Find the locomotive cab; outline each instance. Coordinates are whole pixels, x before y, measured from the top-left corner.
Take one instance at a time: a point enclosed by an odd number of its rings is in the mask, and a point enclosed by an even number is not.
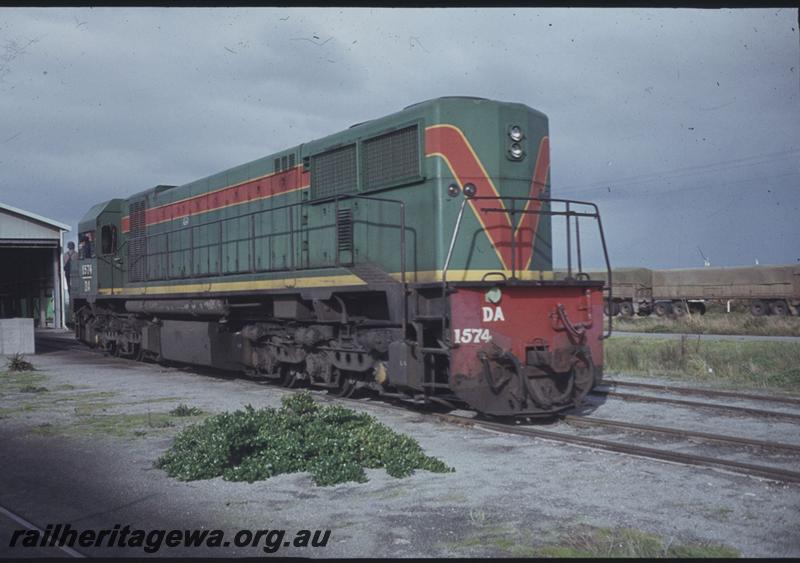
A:
[[[119,255],[120,241],[120,227],[122,199],[113,199],[97,205],[90,209],[79,222],[78,237],[78,253],[77,268],[71,268],[71,292],[70,299],[73,304],[73,309],[77,314],[82,308],[84,315],[92,308],[98,292],[103,288],[120,288],[122,284],[122,274],[125,265]],[[87,335],[81,333],[82,323],[75,323],[79,339]]]

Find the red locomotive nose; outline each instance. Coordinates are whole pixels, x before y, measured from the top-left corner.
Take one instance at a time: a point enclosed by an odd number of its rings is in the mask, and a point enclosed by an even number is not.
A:
[[[507,287],[502,289],[502,298],[490,300],[486,287],[460,287],[451,296],[453,350],[452,355],[451,385],[457,396],[480,411],[496,415],[526,415],[549,414],[578,405],[602,372],[601,322],[593,320],[602,318],[602,291],[596,287],[589,288],[577,285],[572,287]]]

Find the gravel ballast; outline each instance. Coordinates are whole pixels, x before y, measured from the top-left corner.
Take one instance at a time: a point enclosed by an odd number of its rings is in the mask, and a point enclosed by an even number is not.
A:
[[[582,527],[633,528],[657,535],[670,542],[723,543],[747,556],[794,557],[800,555],[800,487],[720,471],[674,464],[432,421],[413,411],[397,411],[370,404],[349,407],[366,411],[394,430],[417,439],[427,455],[438,457],[456,472],[441,474],[419,471],[405,479],[390,478],[383,469],[367,470],[368,482],[318,487],[306,473],[283,475],[251,484],[220,479],[179,483],[153,467],[153,461],[164,453],[179,429],[197,418],[168,418],[168,412],[182,402],[211,414],[239,409],[245,405],[278,407],[287,390],[243,379],[106,357],[93,352],[75,349],[47,351],[31,358],[38,371],[36,384],[48,390],[34,393],[4,387],[0,402],[3,444],[1,505],[38,524],[70,522],[75,526],[102,528],[128,524],[146,529],[221,528],[232,537],[236,530],[285,529],[288,536],[301,529],[332,530],[326,547],[282,547],[276,554],[321,557],[519,556],[535,554],[537,546],[567,542],[570,532]],[[610,400],[595,407],[592,416],[691,427],[695,419],[680,410],[645,404],[626,405]],[[158,555],[264,555],[261,547],[162,548]],[[731,422],[705,413],[696,419],[702,431],[731,430]],[[768,422],[739,422],[734,429],[743,436],[750,427],[759,438],[768,437]],[[88,555],[142,555],[136,548],[84,549]],[[779,423],[780,434],[790,442],[793,424]],[[1,555],[21,555],[7,549]]]

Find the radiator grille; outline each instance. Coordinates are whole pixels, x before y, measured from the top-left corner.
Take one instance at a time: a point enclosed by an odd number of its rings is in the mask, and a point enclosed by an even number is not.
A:
[[[402,129],[367,140],[363,144],[364,189],[368,190],[389,185],[396,181],[419,176],[419,151],[417,126],[413,125]]]
[[[145,200],[130,203],[130,229],[128,245],[128,281],[133,282],[146,280],[146,255],[147,249],[145,233],[146,226],[145,221],[145,210],[146,204]]]
[[[341,194],[352,193],[357,190],[356,148],[354,144],[317,155],[311,157],[311,186],[314,199],[329,197]]]

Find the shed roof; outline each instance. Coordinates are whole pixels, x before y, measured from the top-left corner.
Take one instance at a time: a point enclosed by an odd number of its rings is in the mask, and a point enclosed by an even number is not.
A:
[[[4,210],[31,220],[51,226],[63,231],[69,231],[72,229],[67,225],[28,211],[22,210],[0,202],[0,210]]]

